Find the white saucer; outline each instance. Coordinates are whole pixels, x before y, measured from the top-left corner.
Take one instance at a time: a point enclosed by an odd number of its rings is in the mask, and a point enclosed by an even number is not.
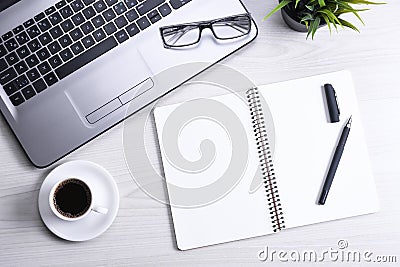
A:
[[[63,239],[71,241],[84,241],[92,239],[100,235],[110,227],[117,214],[119,206],[119,192],[116,184],[112,176],[102,167],[94,163],[86,161],[73,161],[60,165],[49,173],[42,185],[39,193],[38,204],[41,217],[44,223],[51,232]],[[55,184],[67,178],[78,178],[83,180],[90,186],[95,204],[108,209],[108,213],[105,215],[93,212],[81,219],[76,221],[65,221],[57,217],[51,210],[49,202],[49,197],[50,191]]]

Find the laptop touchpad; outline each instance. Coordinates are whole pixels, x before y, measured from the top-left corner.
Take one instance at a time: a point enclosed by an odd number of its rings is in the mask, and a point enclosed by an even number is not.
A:
[[[149,85],[150,77],[153,76],[146,62],[136,48],[125,48],[123,49],[116,49],[86,66],[66,79],[65,86],[68,87],[65,92],[70,101],[83,120],[93,123],[98,120],[93,118],[93,112],[103,112],[98,111],[102,107],[107,105],[107,103],[114,103],[114,108],[118,107],[119,97],[122,95],[125,102],[129,95],[136,95],[135,90],[139,89],[143,91],[143,84]],[[145,91],[150,89],[153,86],[147,86]],[[91,119],[87,120],[87,115],[91,115]]]

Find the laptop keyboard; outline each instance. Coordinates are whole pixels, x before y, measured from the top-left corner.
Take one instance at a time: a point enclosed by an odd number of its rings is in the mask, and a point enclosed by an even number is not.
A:
[[[63,0],[48,8],[43,12],[30,19],[1,36],[0,45],[0,82],[13,105],[18,106],[97,58],[131,38],[192,0]]]

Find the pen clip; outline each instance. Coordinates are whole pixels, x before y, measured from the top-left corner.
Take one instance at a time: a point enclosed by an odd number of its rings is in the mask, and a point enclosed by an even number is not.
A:
[[[333,87],[334,94],[335,96],[336,108],[337,106],[338,115],[340,115],[341,114],[340,109],[339,102],[337,96],[336,91]]]

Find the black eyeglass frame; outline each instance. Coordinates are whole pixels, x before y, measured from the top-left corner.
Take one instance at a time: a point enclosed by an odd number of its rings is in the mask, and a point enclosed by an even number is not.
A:
[[[251,32],[252,24],[252,19],[250,13],[244,13],[242,14],[234,15],[222,18],[215,19],[207,21],[203,21],[187,23],[172,25],[168,26],[160,27],[160,32],[163,43],[165,48],[177,48],[191,46],[196,44],[200,42],[203,29],[210,29],[214,37],[218,40],[230,40],[239,38],[249,34]],[[198,27],[199,31],[199,35],[197,40],[191,44],[177,45],[171,45],[167,44],[164,36],[163,31],[170,28],[178,27],[183,28],[190,26],[194,26]],[[235,18],[239,18],[244,17],[249,20],[249,27],[247,32],[235,37],[225,38],[219,37],[215,32],[213,28],[213,24]]]

